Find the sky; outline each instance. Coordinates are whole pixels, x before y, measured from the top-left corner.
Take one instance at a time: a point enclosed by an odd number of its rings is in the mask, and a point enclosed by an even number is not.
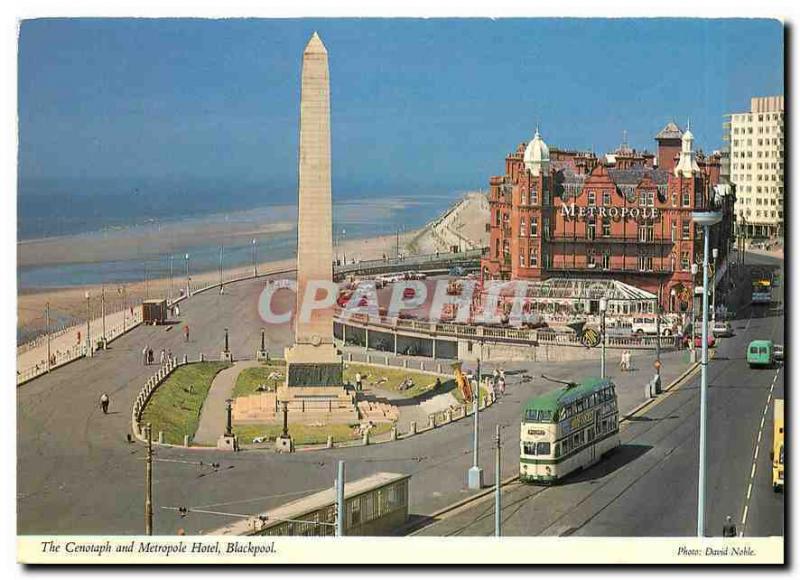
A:
[[[331,85],[333,182],[334,197],[437,193],[487,188],[489,177],[503,172],[505,155],[531,136],[537,124],[550,147],[613,150],[626,130],[629,145],[654,150],[653,136],[671,119],[684,127],[688,118],[698,146],[706,150],[721,148],[723,114],[748,110],[750,97],[783,93],[783,31],[776,20],[603,19],[342,19],[338,20],[178,19],[46,19],[22,21],[19,38],[19,200],[40,195],[61,197],[135,193],[141,187],[191,204],[191,191],[204,189],[231,201],[281,203],[296,197],[301,52],[312,33],[317,30],[329,50]]]

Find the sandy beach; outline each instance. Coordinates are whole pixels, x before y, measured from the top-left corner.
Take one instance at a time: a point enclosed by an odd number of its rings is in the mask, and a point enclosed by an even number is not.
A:
[[[458,244],[459,236],[466,243],[479,247],[485,243],[485,223],[488,213],[483,194],[471,192],[465,195],[439,216],[432,216],[432,221],[422,228],[400,234],[388,234],[360,239],[338,240],[334,254],[359,261],[396,255],[398,240],[400,252],[407,255],[449,251],[449,245]],[[17,324],[18,344],[24,343],[45,332],[45,310],[49,301],[51,329],[72,325],[87,320],[86,291],[90,294],[89,307],[93,317],[100,315],[102,286],[96,284],[23,290],[18,293],[18,317]],[[129,283],[104,285],[106,313],[118,311],[149,298],[176,296],[186,284],[185,270],[176,266],[171,289],[169,276]],[[254,227],[253,220],[242,220],[225,229],[217,227],[208,232],[196,229],[189,224],[171,232],[168,240],[148,240],[148,235],[136,237],[140,249],[147,243],[154,250],[163,250],[165,246],[181,248],[201,237],[225,237],[229,240],[283,231],[292,225],[282,222]],[[58,263],[68,259],[74,262],[74,249],[58,238],[22,243],[25,265]],[[125,235],[113,238],[112,242],[103,242],[103,234],[87,234],[81,237],[91,244],[91,250],[81,252],[87,262],[122,258],[136,250],[136,243],[125,243]],[[267,259],[258,260],[258,272],[274,271],[295,268],[295,259]],[[218,281],[220,273],[216,270],[191,273],[193,288]],[[225,269],[225,279],[251,274],[252,265]]]

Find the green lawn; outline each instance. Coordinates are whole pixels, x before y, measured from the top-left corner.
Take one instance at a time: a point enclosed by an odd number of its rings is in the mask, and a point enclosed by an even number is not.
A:
[[[151,423],[154,440],[160,431],[164,431],[164,443],[182,444],[184,435],[194,436],[198,425],[200,412],[214,377],[217,373],[231,365],[220,362],[203,362],[189,364],[178,367],[156,390],[145,408],[141,421],[142,425]],[[190,385],[194,388],[189,392]]]
[[[355,363],[346,363],[343,375],[345,383],[355,384],[355,374],[360,372],[364,388],[375,386],[382,389],[394,391],[404,398],[414,398],[434,388],[437,376],[408,369],[378,366]],[[441,377],[446,389],[452,389],[456,387],[453,378]],[[412,388],[400,391],[399,387],[407,377],[411,379],[414,384]]]
[[[233,398],[255,394],[258,386],[266,384],[272,387],[276,384],[275,380],[269,380],[270,373],[276,372],[280,373],[280,377],[276,383],[279,385],[285,382],[285,360],[276,359],[257,367],[245,368],[239,375],[236,382],[233,393]]]
[[[293,439],[295,445],[318,444],[326,443],[329,435],[333,436],[334,442],[350,441],[361,437],[355,433],[357,424],[334,424],[323,426],[294,425],[290,423],[289,432]],[[250,444],[255,436],[268,436],[271,442],[282,432],[282,425],[250,424],[234,425],[234,431],[242,443]],[[390,423],[380,423],[375,425],[371,431],[371,437],[386,433],[392,428]]]

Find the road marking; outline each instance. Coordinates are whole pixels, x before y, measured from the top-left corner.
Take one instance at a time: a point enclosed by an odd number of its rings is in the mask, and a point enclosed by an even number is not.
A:
[[[757,461],[760,448],[760,444],[763,433],[765,422],[773,392],[780,370],[778,367],[773,378],[762,415],[756,442],[748,485],[745,504],[742,519],[740,537],[743,537],[746,525],[749,506],[749,502],[751,498],[753,486],[757,465]]]

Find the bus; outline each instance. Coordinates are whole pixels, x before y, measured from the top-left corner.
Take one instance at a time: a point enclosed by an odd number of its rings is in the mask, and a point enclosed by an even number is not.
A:
[[[552,484],[574,471],[591,465],[620,445],[618,402],[614,383],[610,379],[589,378],[579,383],[565,383],[564,387],[531,399],[525,406],[521,425],[520,448],[520,481],[527,483]]]
[[[746,359],[750,368],[763,367],[773,367],[775,360],[775,354],[774,343],[770,340],[755,340],[750,342],[747,349]]]
[[[772,300],[771,281],[767,278],[758,278],[753,280],[752,284],[751,303],[755,305],[764,304],[769,305]]]
[[[773,449],[771,453],[772,465],[772,477],[773,491],[777,492],[784,490],[784,426],[783,399],[774,399]]]

